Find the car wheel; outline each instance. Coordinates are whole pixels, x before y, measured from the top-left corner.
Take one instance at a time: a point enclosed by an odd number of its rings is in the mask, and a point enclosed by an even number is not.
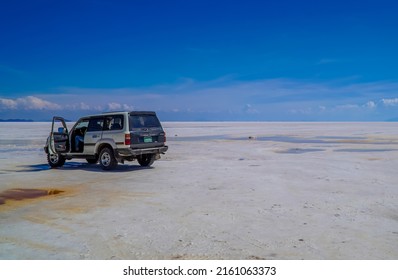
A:
[[[47,158],[48,164],[49,164],[51,168],[56,168],[60,167],[64,165],[66,158],[61,155],[57,154],[53,154],[47,153]]]
[[[105,148],[101,150],[99,157],[99,161],[102,168],[102,169],[106,170],[110,170],[115,168],[117,165],[117,161],[114,155],[114,153],[112,149],[108,148]]]
[[[146,167],[150,166],[154,163],[155,159],[155,155],[153,154],[144,154],[139,156],[138,155],[137,160],[138,162],[141,166]]]

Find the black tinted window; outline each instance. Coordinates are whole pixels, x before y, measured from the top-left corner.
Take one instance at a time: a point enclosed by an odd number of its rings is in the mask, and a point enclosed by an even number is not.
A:
[[[88,125],[88,132],[93,131],[102,131],[103,127],[104,119],[102,118],[91,118]]]
[[[119,130],[123,129],[124,125],[124,119],[123,115],[117,115],[113,116],[107,116],[105,120],[105,123],[104,130]]]
[[[135,128],[152,127],[159,127],[160,125],[160,123],[156,115],[131,115],[130,118],[130,124],[131,128]]]

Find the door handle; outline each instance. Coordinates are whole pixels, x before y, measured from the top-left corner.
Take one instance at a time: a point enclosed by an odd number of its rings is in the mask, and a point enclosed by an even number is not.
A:
[[[96,138],[100,136],[97,135],[93,135],[92,138]]]

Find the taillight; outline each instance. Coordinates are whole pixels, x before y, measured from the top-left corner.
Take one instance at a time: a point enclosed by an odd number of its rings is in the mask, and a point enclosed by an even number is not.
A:
[[[125,143],[123,144],[127,145],[131,145],[131,138],[130,134],[125,134]]]

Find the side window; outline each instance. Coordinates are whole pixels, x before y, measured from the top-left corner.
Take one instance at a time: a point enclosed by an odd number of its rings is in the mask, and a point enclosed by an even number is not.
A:
[[[124,119],[123,115],[114,115],[116,116],[111,116],[106,118],[106,121],[105,130],[119,130],[123,129],[124,124],[123,119]]]
[[[88,119],[85,119],[80,121],[76,124],[75,129],[83,128],[87,128],[88,127],[88,123],[89,123]]]
[[[104,119],[102,118],[91,118],[89,122],[87,131],[89,132],[96,131],[102,131],[103,127]]]

